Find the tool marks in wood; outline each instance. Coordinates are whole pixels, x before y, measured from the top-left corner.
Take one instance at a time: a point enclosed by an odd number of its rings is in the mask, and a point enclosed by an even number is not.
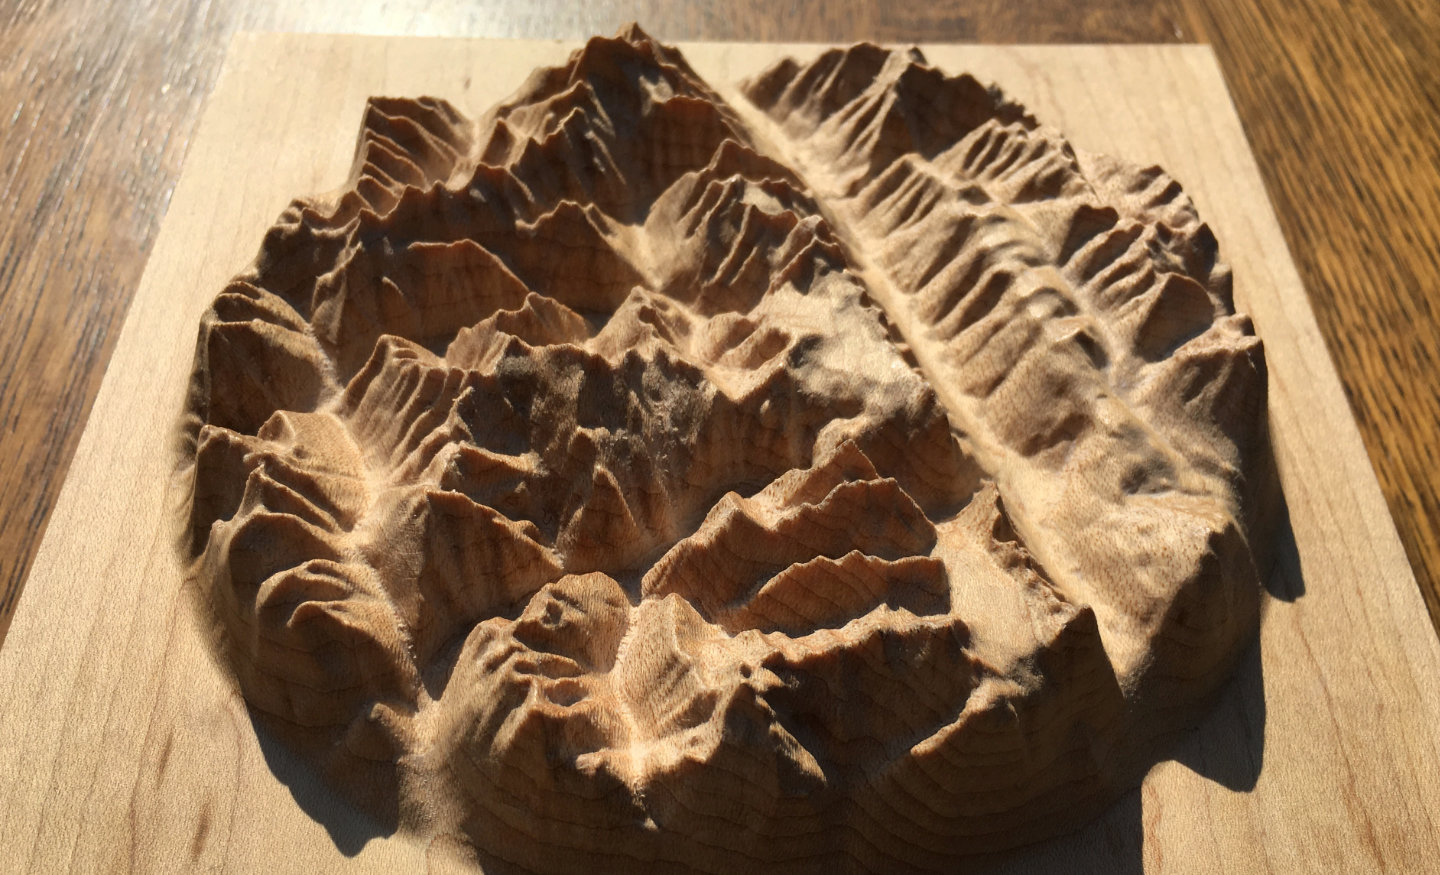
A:
[[[360,802],[397,807],[405,827],[472,846],[479,860],[538,870],[590,870],[593,860],[732,871],[756,862],[930,867],[1059,832],[1138,780],[1160,744],[1207,699],[1255,633],[1259,585],[1247,537],[1265,514],[1265,366],[1248,319],[1235,313],[1214,238],[1169,176],[1077,150],[991,87],[930,68],[919,54],[861,45],[771,67],[727,102],[672,50],[634,28],[589,44],[474,122],[442,100],[372,99],[347,187],[293,203],[267,235],[256,261],[221,292],[202,323],[184,428],[189,496],[182,549],[213,610],[217,641],[252,708]]]

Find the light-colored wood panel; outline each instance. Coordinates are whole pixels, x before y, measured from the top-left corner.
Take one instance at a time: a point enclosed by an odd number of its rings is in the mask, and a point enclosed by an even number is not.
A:
[[[551,43],[261,35],[238,37],[215,89],[0,658],[0,757],[12,766],[0,773],[0,868],[23,870],[216,867],[236,871],[326,869],[350,855],[374,867],[418,863],[427,851],[400,838],[370,839],[278,745],[263,740],[202,639],[180,580],[170,539],[179,496],[169,488],[170,454],[200,314],[223,282],[253,256],[264,230],[293,195],[335,187],[347,171],[363,103],[368,94],[436,94],[476,113],[514,88],[532,66],[562,59],[567,46]],[[1440,864],[1440,649],[1211,53],[1197,47],[934,47],[926,51],[942,67],[993,79],[1083,148],[1160,164],[1185,183],[1235,271],[1238,306],[1252,314],[1268,351],[1274,443],[1289,513],[1258,647],[1206,721],[1132,793],[1080,833],[989,862],[1002,869],[1073,862],[1150,871],[1426,870]],[[787,52],[811,55],[814,46],[686,46],[691,63],[712,82],[728,82]]]

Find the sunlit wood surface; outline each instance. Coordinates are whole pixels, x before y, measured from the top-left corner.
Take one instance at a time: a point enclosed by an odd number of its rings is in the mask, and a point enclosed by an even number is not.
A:
[[[114,360],[75,455],[57,502],[23,603],[0,655],[0,752],[23,767],[0,770],[0,870],[211,868],[238,871],[331,871],[346,858],[387,872],[419,869],[427,848],[342,811],[335,796],[254,720],[215,662],[181,590],[176,552],[163,536],[169,509],[167,444],[192,360],[187,342],[205,302],[248,253],[288,196],[333,185],[348,165],[358,104],[372,93],[472,94],[492,101],[554,44],[249,36],[241,40],[199,125],[200,96],[213,84],[226,30],[251,23],[205,19],[218,35],[192,39],[213,57],[203,71],[162,62],[198,25],[150,23],[140,36],[113,35],[108,78],[83,62],[52,61],[66,75],[102,83],[85,98],[93,126],[66,134],[63,108],[24,122],[49,143],[2,153],[75,190],[42,202],[55,211],[34,231],[12,210],[25,235],[5,238],[36,303],[74,291],[67,312],[91,313],[116,340]],[[1267,340],[1277,461],[1289,500],[1260,635],[1210,714],[1133,790],[1081,831],[992,862],[985,871],[1436,871],[1440,776],[1440,651],[1294,267],[1209,49],[1012,49],[933,48],[937,62],[1000,81],[1084,146],[1158,161],[1186,181],[1240,278],[1236,296]],[[27,323],[29,379],[52,367],[60,386],[83,330],[66,340],[58,318]],[[905,35],[860,15],[818,22],[815,37],[844,38],[854,26],[886,39]],[[739,69],[722,59],[770,48],[692,46],[691,58],[711,54],[711,71]],[[105,26],[69,15],[48,24],[62,42]],[[691,6],[692,21],[660,17],[660,34],[675,39],[708,22]],[[593,26],[556,15],[521,22],[579,36]],[[380,29],[359,15],[338,13],[318,29]],[[1011,10],[996,7],[950,25],[996,27]],[[449,26],[414,15],[395,25],[426,32]],[[43,413],[33,394],[6,387],[4,397]],[[1031,36],[1078,39],[1053,21]],[[183,133],[158,110],[187,106]],[[146,84],[104,91],[152,65]],[[728,36],[742,9],[704,31]],[[134,300],[124,327],[110,295]],[[1296,155],[1324,167],[1331,155],[1297,148]],[[1151,11],[1127,22],[1174,28]],[[29,487],[36,478],[6,473],[6,488]],[[58,93],[52,83],[24,91],[38,101]],[[612,32],[623,10],[592,27]],[[803,36],[775,28],[760,35]]]
[[[0,13],[0,325],[0,633],[3,637],[175,183],[192,134],[232,32],[258,30],[567,38],[612,31],[633,17],[661,38],[811,41],[1212,42],[1431,614],[1440,623],[1440,350],[1440,71],[1434,63],[1440,6],[1419,0],[1223,3],[1194,0],[1011,3],[697,2],[429,2],[261,4],[234,2],[22,2]]]

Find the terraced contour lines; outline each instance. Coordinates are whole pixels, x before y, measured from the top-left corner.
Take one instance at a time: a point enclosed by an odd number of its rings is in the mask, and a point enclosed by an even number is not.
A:
[[[203,319],[185,426],[186,553],[244,697],[261,720],[325,768],[336,786],[408,830],[462,847],[483,865],[574,871],[648,864],[730,872],[762,861],[804,867],[931,868],[1073,827],[1140,778],[1164,740],[1194,716],[1254,636],[1259,586],[1248,537],[1261,526],[1266,378],[1259,340],[1234,306],[1215,238],[1168,175],[1077,150],[995,89],[931,68],[919,54],[861,45],[771,67],[724,100],[672,50],[632,27],[533,74],[515,95],[473,122],[439,99],[370,101],[350,182],[337,193],[294,201]]]

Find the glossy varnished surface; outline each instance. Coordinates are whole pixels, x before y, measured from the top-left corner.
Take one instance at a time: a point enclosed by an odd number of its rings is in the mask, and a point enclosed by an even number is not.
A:
[[[805,3],[783,15],[770,2],[712,3],[391,3],[367,11],[332,1],[274,10],[228,0],[129,3],[101,2],[8,2],[0,22],[0,189],[0,560],[0,637],[4,634],[162,218],[206,95],[215,81],[228,39],[237,29],[570,38],[611,31],[632,17],[665,39],[743,39],[800,41],[1213,42],[1285,234],[1342,379],[1432,619],[1440,619],[1440,366],[1440,324],[1433,295],[1440,278],[1440,133],[1440,74],[1424,55],[1440,24],[1437,6],[1416,2],[1210,4],[1205,2],[1003,3]]]

